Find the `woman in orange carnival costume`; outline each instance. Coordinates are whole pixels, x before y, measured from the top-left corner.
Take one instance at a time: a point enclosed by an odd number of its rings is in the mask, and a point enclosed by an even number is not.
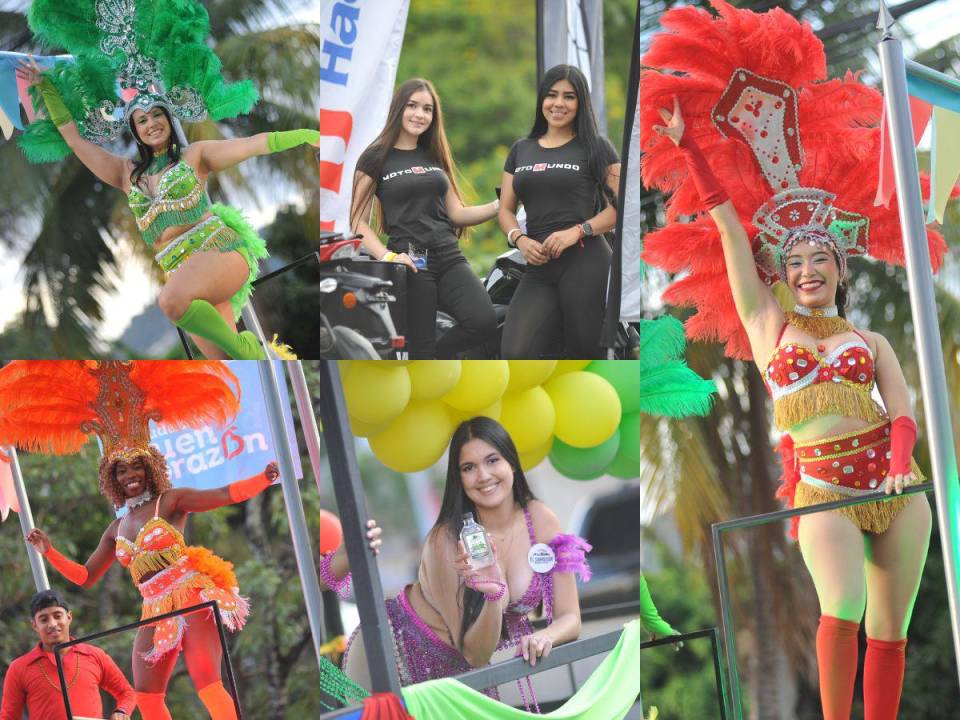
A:
[[[249,499],[267,488],[280,474],[272,461],[259,475],[211,491],[171,487],[166,462],[157,448],[149,444],[149,420],[169,428],[228,422],[240,408],[238,379],[223,364],[210,362],[63,362],[13,362],[0,371],[0,438],[25,448],[57,453],[75,452],[87,441],[89,432],[97,433],[104,447],[99,467],[99,488],[115,509],[126,506],[127,512],[108,526],[98,546],[84,565],[71,561],[58,552],[45,532],[35,528],[26,538],[66,579],[85,588],[98,582],[116,559],[128,570],[143,599],[142,620],[215,599],[227,629],[240,631],[249,613],[248,602],[240,593],[232,565],[204,547],[187,546],[182,533],[189,513],[207,511]],[[139,629],[134,643],[133,675],[138,707],[145,720],[167,720],[171,717],[165,705],[166,687],[180,651],[201,700],[214,720],[236,718],[234,702],[220,680],[221,643],[211,611],[166,619]]]
[[[902,244],[896,209],[872,206],[877,185],[882,98],[852,77],[828,81],[823,46],[810,29],[778,9],[762,14],[738,10],[721,0],[712,1],[720,17],[696,8],[673,9],[661,18],[667,31],[652,42],[641,81],[641,139],[647,152],[642,165],[644,184],[671,192],[667,226],[645,238],[644,260],[671,272],[689,271],[664,293],[668,303],[697,307],[686,328],[690,337],[725,341],[728,355],[756,361],[773,401],[775,426],[786,434],[781,445],[786,480],[779,494],[796,508],[884,490],[889,494],[922,479],[911,455],[917,433],[907,387],[896,355],[883,335],[855,328],[844,318],[848,257],[862,255],[902,264]],[[858,662],[857,632],[863,618],[868,638],[863,680],[866,720],[886,720],[897,716],[905,665],[906,635],[929,542],[931,516],[925,497],[911,496],[804,516],[797,527],[802,555],[816,587],[822,613],[816,643],[824,717],[828,720],[849,719]],[[793,310],[784,312],[769,286],[782,281],[797,299]],[[932,230],[928,237],[935,267],[946,250],[942,238]],[[691,224],[678,222],[680,216],[699,215]],[[876,387],[884,405],[871,397]]]

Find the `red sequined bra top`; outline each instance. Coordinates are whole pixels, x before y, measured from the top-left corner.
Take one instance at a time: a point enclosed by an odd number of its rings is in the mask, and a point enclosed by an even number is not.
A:
[[[875,383],[875,363],[870,349],[862,335],[857,332],[858,339],[845,342],[828,353],[824,344],[820,343],[815,348],[795,342],[778,345],[764,372],[765,382],[773,400],[776,426],[783,430],[815,417],[831,413],[857,417],[869,422],[877,421],[879,409],[870,396]],[[786,322],[778,338],[779,343],[787,326]]]

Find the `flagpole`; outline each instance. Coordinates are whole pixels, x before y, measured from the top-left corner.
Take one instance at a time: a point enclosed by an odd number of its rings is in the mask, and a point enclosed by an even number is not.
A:
[[[34,528],[34,524],[28,497],[24,486],[22,473],[19,464],[16,448],[11,445],[7,450],[10,460],[13,482],[20,509],[18,516],[22,531],[25,538]],[[43,560],[39,552],[29,543],[25,541],[25,543],[33,577],[37,592],[51,589]]]
[[[879,45],[884,98],[890,134],[901,228],[903,233],[910,301],[918,353],[926,432],[930,451],[936,507],[947,587],[957,672],[960,681],[960,601],[957,581],[960,558],[960,484],[953,441],[949,403],[950,394],[946,385],[941,339],[938,325],[933,282],[909,107],[905,66],[902,45],[889,31],[894,22],[882,0],[878,26],[884,33]]]
[[[296,562],[306,607],[306,612],[318,667],[322,667],[323,654],[321,648],[324,639],[323,606],[316,565],[306,524],[302,500],[297,482],[282,405],[278,379],[273,369],[273,361],[259,360],[257,364],[261,380],[270,428],[276,447],[280,478]]]

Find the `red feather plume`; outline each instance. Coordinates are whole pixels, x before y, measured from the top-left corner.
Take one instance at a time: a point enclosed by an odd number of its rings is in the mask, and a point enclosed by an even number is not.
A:
[[[732,200],[748,236],[757,236],[751,217],[773,194],[749,146],[737,138],[726,138],[712,125],[711,114],[736,68],[744,68],[761,76],[786,83],[798,91],[798,114],[804,161],[799,176],[800,186],[824,189],[836,195],[834,206],[866,216],[870,222],[869,256],[887,263],[902,265],[904,252],[895,197],[888,208],[873,206],[878,179],[882,96],[849,72],[844,78],[827,80],[824,47],[807,23],[802,24],[778,7],[761,14],[734,8],[723,0],[710,0],[719,17],[699,8],[685,7],[667,11],[660,20],[666,32],[657,35],[643,59],[640,112],[641,176],[645,185],[670,194],[667,204],[667,226],[644,237],[643,261],[670,272],[686,274],[671,284],[663,296],[667,303],[697,309],[685,326],[691,339],[724,342],[727,356],[750,359],[746,333],[737,316],[727,278],[718,229],[709,217],[702,214],[692,222],[680,222],[681,217],[701,214],[702,206],[681,154],[670,140],[653,132],[652,126],[662,124],[659,108],[672,108],[675,96],[680,101],[686,128],[702,150],[718,180]],[[927,232],[933,270],[938,270],[947,247],[941,235],[932,229]],[[920,178],[925,198],[929,192],[928,178]]]

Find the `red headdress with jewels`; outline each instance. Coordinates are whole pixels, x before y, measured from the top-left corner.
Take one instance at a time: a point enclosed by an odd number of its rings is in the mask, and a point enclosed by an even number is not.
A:
[[[770,285],[782,275],[784,257],[794,244],[803,240],[829,246],[844,271],[847,256],[865,255],[887,263],[903,265],[903,247],[896,200],[887,208],[874,206],[879,167],[882,96],[849,72],[843,79],[827,79],[825,49],[808,24],[802,24],[778,7],[761,14],[735,8],[722,0],[710,0],[719,16],[695,7],[673,8],[660,18],[665,32],[656,36],[642,62],[640,111],[642,159],[641,171],[644,184],[669,193],[666,227],[645,236],[643,258],[649,264],[684,276],[670,284],[663,297],[670,304],[697,308],[685,325],[689,338],[723,342],[728,356],[749,359],[750,351],[745,331],[736,312],[726,272],[719,232],[704,210],[683,159],[670,140],[653,132],[652,127],[662,123],[658,110],[679,101],[686,126],[731,200],[752,243],[759,274]],[[939,232],[927,231],[933,269],[938,270],[947,246]],[[691,222],[680,222],[683,216],[698,216]]]
[[[69,454],[79,451],[94,433],[100,438],[104,453],[100,466],[101,491],[107,492],[115,462],[142,458],[149,467],[154,480],[161,488],[169,485],[167,466],[158,450],[150,444],[150,421],[165,429],[227,424],[239,412],[240,382],[223,362],[210,361],[14,361],[0,369],[0,445],[15,445],[21,449],[56,454]]]

